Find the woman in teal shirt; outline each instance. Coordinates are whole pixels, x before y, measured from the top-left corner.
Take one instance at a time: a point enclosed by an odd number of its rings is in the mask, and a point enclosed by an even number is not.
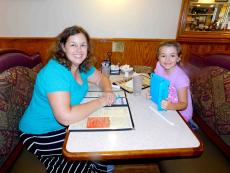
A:
[[[20,138],[22,139],[24,145],[30,152],[34,153],[45,166],[48,172],[107,172],[107,166],[93,161],[82,162],[74,161],[69,161],[64,158],[62,154],[62,147],[64,140],[66,128],[70,124],[75,123],[85,118],[90,114],[103,106],[110,105],[114,102],[115,97],[112,91],[110,80],[104,75],[92,66],[92,62],[90,40],[88,33],[82,28],[78,26],[73,26],[66,29],[58,35],[57,40],[56,47],[49,61],[38,74],[35,84],[32,99],[19,124],[19,128],[21,132]],[[102,97],[86,103],[80,104],[88,90],[88,82],[96,84],[103,89],[104,93]]]

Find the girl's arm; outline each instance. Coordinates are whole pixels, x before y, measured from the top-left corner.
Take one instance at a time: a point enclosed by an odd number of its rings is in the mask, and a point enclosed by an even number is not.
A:
[[[188,87],[186,87],[178,89],[178,103],[173,103],[169,101],[165,100],[164,99],[161,103],[162,108],[168,110],[182,110],[187,108],[187,103],[188,105],[187,101],[188,95]]]

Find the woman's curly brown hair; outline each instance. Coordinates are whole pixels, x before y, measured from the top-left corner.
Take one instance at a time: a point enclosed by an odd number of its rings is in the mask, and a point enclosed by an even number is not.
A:
[[[67,57],[65,53],[62,48],[62,45],[65,45],[69,37],[73,35],[81,33],[86,37],[88,49],[87,47],[87,56],[85,60],[79,65],[79,71],[82,72],[87,72],[93,64],[92,57],[91,47],[89,34],[81,27],[79,26],[72,26],[65,29],[57,36],[56,41],[55,47],[51,54],[51,56],[55,59],[61,64],[65,66],[69,69],[70,69],[72,64],[70,60]]]

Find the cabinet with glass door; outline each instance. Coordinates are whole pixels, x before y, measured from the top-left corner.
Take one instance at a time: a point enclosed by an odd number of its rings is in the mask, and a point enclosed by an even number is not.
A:
[[[210,41],[217,40],[220,42],[227,42],[230,38],[230,2],[227,0],[183,0],[182,5],[178,29],[177,38],[180,41],[190,40],[191,41]]]

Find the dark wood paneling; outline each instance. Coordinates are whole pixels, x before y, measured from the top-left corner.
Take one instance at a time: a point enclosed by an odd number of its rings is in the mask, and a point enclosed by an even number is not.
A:
[[[46,63],[48,57],[48,53],[55,40],[54,38],[0,38],[0,49],[18,49],[26,52],[30,54],[32,54],[36,52],[40,53],[42,60],[43,63]]]
[[[112,52],[111,61],[115,64],[121,64],[140,65],[151,66],[155,66],[156,62],[156,50],[160,42],[164,41],[166,40],[156,39],[92,39],[92,43],[94,51],[94,54],[97,60],[97,66],[99,66],[102,61],[107,57],[107,52]],[[124,42],[124,52],[113,52],[112,51],[112,42],[115,41]]]
[[[142,65],[155,67],[156,61],[157,61],[156,56],[156,51],[158,46],[160,42],[167,40],[165,39],[114,39],[110,38],[106,39],[102,38],[91,38],[92,47],[96,62],[96,67],[100,67],[101,62],[107,57],[107,52],[112,52],[112,41],[119,41],[124,42],[125,47],[124,48],[124,52],[113,52],[111,59],[114,64],[120,63],[118,64]],[[7,49],[12,48],[22,50],[30,54],[37,52],[41,54],[42,61],[45,65],[49,57],[48,53],[51,48],[55,42],[55,38],[49,37],[45,38],[0,38],[0,49]],[[182,63],[186,63],[191,53],[195,53],[201,55],[209,53],[209,54],[214,53],[221,53],[230,54],[230,43],[209,43],[200,42],[202,43],[194,42],[186,42],[182,41],[184,42],[179,42],[182,44],[183,52]]]
[[[209,54],[223,53],[224,54],[230,54],[230,42],[229,44],[225,43],[196,43],[198,42],[192,43],[187,43],[183,42],[181,43],[183,50],[183,61],[184,63],[188,61],[190,54],[193,53],[200,55]]]
[[[151,66],[155,66],[156,60],[156,49],[160,42],[166,40],[156,39],[105,39],[91,38],[93,53],[95,57],[96,61],[96,67],[100,67],[101,62],[107,57],[107,52],[112,52],[112,54],[111,60],[115,64],[120,63],[118,64],[142,65]],[[39,52],[42,58],[42,62],[45,64],[49,57],[49,51],[55,42],[55,38],[0,38],[0,49],[7,49],[12,48],[22,50],[28,53],[32,53]],[[124,52],[113,52],[112,51],[112,41],[119,41],[124,42],[125,47],[124,48]]]

